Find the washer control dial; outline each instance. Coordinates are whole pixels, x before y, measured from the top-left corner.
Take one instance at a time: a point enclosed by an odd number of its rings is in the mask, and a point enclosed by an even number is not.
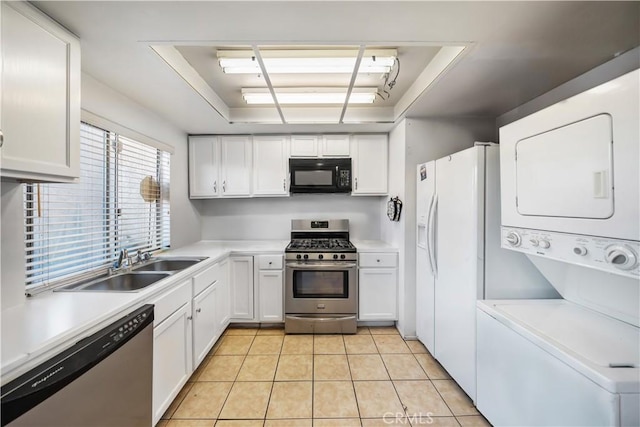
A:
[[[548,249],[551,245],[549,241],[545,240],[540,240],[539,242],[539,246],[544,249]]]
[[[583,246],[577,246],[573,248],[573,252],[577,255],[581,256],[585,256],[588,252],[587,248]]]
[[[514,231],[510,231],[507,235],[505,239],[507,243],[508,243],[512,246],[516,246],[514,247],[520,246],[521,242],[521,238],[519,234],[518,233]]]
[[[531,246],[536,247],[539,245],[539,241],[536,239],[533,238],[529,240],[529,241],[531,245]]]
[[[632,249],[625,245],[613,245],[606,248],[605,258],[606,262],[612,265],[616,268],[623,270],[631,270],[636,266],[638,259],[637,255]]]

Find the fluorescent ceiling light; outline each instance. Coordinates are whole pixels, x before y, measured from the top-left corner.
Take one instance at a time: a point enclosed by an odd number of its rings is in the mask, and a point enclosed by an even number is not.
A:
[[[261,54],[267,73],[272,74],[339,73],[351,74],[354,69],[357,57],[357,51],[347,50],[288,50],[276,51],[264,50]],[[218,59],[223,72],[230,74],[261,74],[261,69],[252,51],[218,51]],[[394,64],[396,53],[394,49],[365,50],[358,73],[389,73]]]
[[[279,104],[285,105],[288,104],[344,104],[346,96],[347,90],[343,88],[303,88],[301,89],[274,89]],[[242,89],[242,96],[247,104],[256,105],[273,105],[274,101],[272,95],[268,90],[260,89]],[[349,104],[370,104],[374,102],[377,91],[377,88],[358,88],[353,90],[349,99]]]

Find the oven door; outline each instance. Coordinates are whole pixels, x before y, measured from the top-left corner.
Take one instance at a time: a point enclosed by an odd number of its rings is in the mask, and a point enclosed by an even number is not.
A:
[[[327,262],[323,263],[303,262],[292,262],[286,264],[286,275],[285,284],[286,288],[285,305],[285,312],[289,314],[357,314],[357,264],[353,262]]]

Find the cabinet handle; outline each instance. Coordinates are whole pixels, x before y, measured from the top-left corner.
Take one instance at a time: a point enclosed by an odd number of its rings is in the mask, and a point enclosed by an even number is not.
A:
[[[0,148],[2,148],[4,142],[4,138],[3,133],[0,129]]]
[[[272,265],[274,263],[272,262],[268,262],[269,265]]]
[[[187,320],[191,320],[194,318],[192,316],[188,316],[187,319]]]
[[[358,181],[357,177],[354,179],[355,183],[355,190],[357,190],[358,185]]]
[[[283,179],[283,190],[286,190],[286,179]]]
[[[197,311],[195,312],[200,313],[202,311],[201,308],[199,308],[195,310]]]
[[[218,180],[214,181],[213,186],[213,191],[216,192],[217,192],[217,181]]]
[[[223,181],[223,187],[222,185],[223,192],[226,192],[226,181],[227,180]]]
[[[379,263],[380,263],[380,259],[375,260]]]

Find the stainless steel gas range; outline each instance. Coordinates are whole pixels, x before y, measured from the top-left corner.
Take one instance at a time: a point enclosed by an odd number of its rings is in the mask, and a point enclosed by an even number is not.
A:
[[[358,290],[357,257],[356,249],[349,240],[349,222],[346,218],[339,220],[292,220],[291,242],[285,250],[285,333],[356,333],[357,325]]]

